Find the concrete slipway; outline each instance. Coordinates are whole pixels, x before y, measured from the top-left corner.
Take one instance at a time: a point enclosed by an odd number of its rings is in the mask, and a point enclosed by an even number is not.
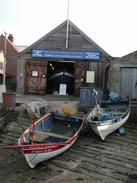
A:
[[[21,153],[11,150],[4,149],[0,149],[0,180],[4,183],[56,183],[122,183],[128,183],[137,182],[137,120],[136,111],[137,107],[132,105],[132,111],[131,115],[129,119],[125,125],[125,135],[120,136],[118,132],[115,132],[108,136],[105,141],[101,141],[99,137],[94,134],[88,127],[84,129],[81,133],[79,138],[74,146],[64,153],[58,156],[53,159],[47,161],[40,164],[34,169],[30,169]],[[31,121],[25,114],[12,111],[7,118],[8,123],[3,130],[0,135],[0,143],[1,147],[7,143],[15,143],[17,140],[21,132],[30,125]],[[79,105],[79,99],[73,100],[69,98],[65,98],[61,101],[56,98],[56,102],[53,98],[48,97],[48,100],[51,106],[57,108],[66,103],[73,104],[73,106],[78,107]],[[34,96],[17,96],[17,102],[20,103],[25,100],[29,101],[34,99]]]

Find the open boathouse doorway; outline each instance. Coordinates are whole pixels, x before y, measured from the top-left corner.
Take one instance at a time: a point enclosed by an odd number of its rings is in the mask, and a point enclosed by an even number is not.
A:
[[[61,94],[61,87],[64,86],[65,86],[65,93],[69,95],[73,95],[74,93],[74,62],[68,61],[48,61],[47,68],[47,88],[46,93],[49,94]]]
[[[107,86],[106,83],[107,79],[106,77],[106,73],[109,63],[112,57],[106,53],[102,48],[93,41],[83,32],[74,24],[69,20],[68,39],[66,48],[66,41],[67,21],[65,21],[57,27],[28,47],[19,54],[18,62],[17,67],[17,93],[23,93],[28,94],[28,93],[44,95],[49,94],[58,94],[62,95],[64,93],[69,95],[80,96],[81,87],[91,87],[94,83],[94,87],[99,88],[106,90]],[[95,73],[94,82],[93,84],[87,81],[87,74],[90,71]],[[66,92],[65,89],[65,84],[66,86]]]

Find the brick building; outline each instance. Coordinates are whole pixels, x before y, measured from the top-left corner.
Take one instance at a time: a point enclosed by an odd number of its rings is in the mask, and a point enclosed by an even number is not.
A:
[[[17,59],[19,51],[15,45],[14,44],[14,39],[12,34],[8,34],[10,35],[6,38],[6,56],[5,54],[6,58],[6,81],[7,85],[15,88],[16,87],[16,83],[17,67]],[[2,35],[0,35],[0,50],[3,50],[4,55],[5,53],[5,37],[2,33]]]

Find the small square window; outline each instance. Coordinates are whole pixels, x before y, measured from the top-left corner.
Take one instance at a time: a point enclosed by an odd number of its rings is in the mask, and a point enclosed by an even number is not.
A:
[[[38,71],[34,70],[33,72],[32,70],[32,76],[34,77],[38,77]]]

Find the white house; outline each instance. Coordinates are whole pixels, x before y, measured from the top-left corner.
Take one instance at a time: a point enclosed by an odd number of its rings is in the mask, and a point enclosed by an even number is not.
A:
[[[3,51],[0,51],[0,104],[2,101],[2,93],[6,91],[5,86],[5,84],[3,84],[3,80],[4,70],[4,55]]]

